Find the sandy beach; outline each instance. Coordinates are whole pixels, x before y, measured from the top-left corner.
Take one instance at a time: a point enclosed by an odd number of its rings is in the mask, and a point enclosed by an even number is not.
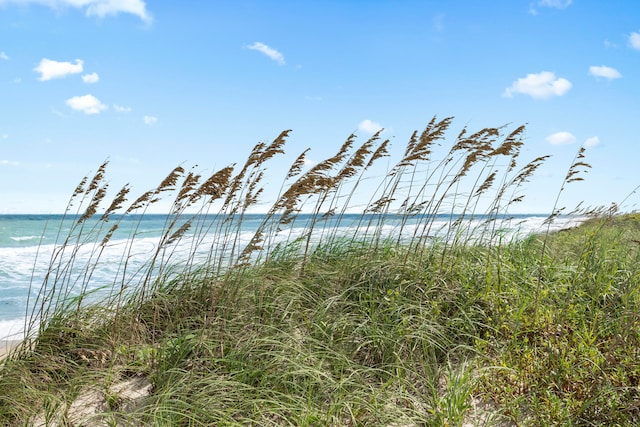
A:
[[[19,344],[21,342],[18,340],[8,340],[4,341],[0,341],[0,359],[1,359],[9,352]]]

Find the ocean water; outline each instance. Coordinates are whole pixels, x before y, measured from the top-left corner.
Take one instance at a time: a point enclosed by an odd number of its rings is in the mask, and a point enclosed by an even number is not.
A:
[[[83,223],[81,230],[75,221],[59,215],[0,215],[0,339],[19,339],[24,335],[25,321],[32,312],[36,297],[45,284],[50,288],[56,273],[68,291],[66,295],[73,296],[78,294],[83,286],[88,290],[111,289],[113,285],[135,287],[138,279],[148,271],[150,258],[158,249],[163,231],[172,218],[165,215],[153,215],[117,217],[106,223],[95,218]],[[159,254],[170,264],[178,265],[187,261],[203,262],[213,253],[223,257],[230,249],[228,236],[235,236],[236,249],[242,249],[250,240],[264,219],[259,213],[243,216],[242,220],[226,224],[214,216],[199,217],[192,227],[182,238],[167,247],[167,251]],[[339,223],[333,218],[317,223],[314,239],[320,239],[329,232],[344,236],[365,235],[373,230],[366,225],[371,221],[378,224],[379,216],[344,215]],[[495,224],[503,238],[521,237],[544,229],[545,215],[517,215],[498,218]],[[420,227],[420,218],[410,218],[405,224],[400,217],[389,215],[378,229],[384,237],[407,239],[426,231]],[[305,233],[311,217],[301,214],[287,229],[272,231],[270,244],[291,240]],[[445,235],[453,218],[447,214],[431,218],[430,236]],[[552,225],[553,229],[566,228],[578,224],[582,218],[558,217]],[[464,220],[461,229],[478,230],[487,218],[479,215],[472,220]],[[100,244],[110,227],[117,222],[118,227],[105,245]],[[73,265],[56,272],[56,266],[65,266],[68,259],[74,259]],[[186,221],[186,217],[175,224],[176,229]]]

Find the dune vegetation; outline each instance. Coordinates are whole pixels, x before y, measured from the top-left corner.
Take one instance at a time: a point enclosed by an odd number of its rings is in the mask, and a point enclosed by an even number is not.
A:
[[[546,228],[532,235],[510,235],[504,230],[511,209],[526,196],[526,184],[547,157],[521,161],[524,128],[486,128],[474,133],[462,129],[442,153],[452,119],[432,119],[422,132],[415,132],[398,160],[388,157],[389,143],[378,134],[360,144],[352,134],[331,158],[305,167],[306,150],[291,164],[278,195],[248,239],[241,238],[244,223],[260,202],[270,161],[283,156],[288,130],[269,143],[258,143],[243,165],[226,167],[206,176],[178,166],[155,188],[129,201],[129,185],[108,198],[107,163],[81,182],[72,195],[66,217],[74,225],[61,232],[43,284],[35,281],[28,339],[3,360],[0,369],[0,425],[81,426],[106,425],[227,426],[447,426],[634,425],[640,422],[640,215],[610,208],[581,211],[582,225],[559,231],[550,227],[564,212],[560,196],[590,168],[581,148],[558,186],[559,201],[547,219]],[[138,234],[135,228],[127,237],[114,283],[99,293],[89,292],[92,276],[123,220],[142,218],[154,203],[171,197],[172,203],[163,232],[143,267],[129,263]],[[368,198],[349,235],[338,231],[364,193]],[[385,175],[371,173],[383,157],[390,165]],[[438,225],[447,213],[446,227]]]

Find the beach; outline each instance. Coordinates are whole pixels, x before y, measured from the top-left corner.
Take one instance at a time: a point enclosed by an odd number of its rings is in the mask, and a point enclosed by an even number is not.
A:
[[[3,341],[0,341],[0,359],[2,359],[13,349],[19,345],[21,341],[17,340],[7,340]]]

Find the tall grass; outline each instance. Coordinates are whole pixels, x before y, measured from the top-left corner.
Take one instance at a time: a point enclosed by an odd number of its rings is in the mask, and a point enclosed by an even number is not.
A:
[[[246,232],[266,188],[271,159],[284,156],[288,130],[269,143],[257,143],[243,165],[229,165],[206,176],[178,165],[157,186],[129,202],[129,184],[108,198],[107,161],[91,176],[84,177],[72,195],[42,284],[34,281],[25,344],[4,360],[0,380],[0,419],[7,425],[459,425],[627,424],[638,420],[638,317],[637,268],[640,227],[635,216],[602,215],[573,231],[505,239],[504,227],[511,226],[509,211],[526,195],[525,185],[548,156],[521,162],[524,128],[489,127],[473,133],[464,128],[443,151],[453,118],[433,119],[422,132],[415,132],[387,172],[379,176],[380,160],[389,156],[389,143],[380,132],[361,143],[351,134],[332,156],[305,169],[306,150],[294,159],[273,202],[247,237]],[[173,200],[162,231],[143,263],[139,262],[144,214],[162,198]],[[107,249],[122,248],[112,281],[97,291],[90,291]],[[581,150],[571,165],[559,193],[588,165]],[[550,225],[563,212],[557,202],[548,220]],[[125,237],[118,234],[125,223],[130,231]],[[132,398],[135,387],[145,391]]]

